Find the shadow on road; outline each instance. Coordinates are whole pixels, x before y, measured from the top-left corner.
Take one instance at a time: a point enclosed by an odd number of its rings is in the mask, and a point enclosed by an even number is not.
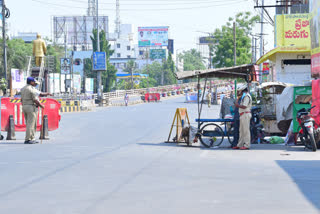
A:
[[[309,201],[320,211],[320,190],[319,186],[320,170],[320,160],[278,160],[277,163],[292,179],[296,183],[300,190]]]
[[[139,145],[144,146],[148,146],[165,147],[179,147],[183,148],[198,149],[210,150],[212,148],[207,148],[200,146],[202,145],[197,144],[190,146],[186,145],[188,144],[182,143],[178,143],[180,144],[175,143],[171,143],[163,142],[161,143],[136,143]]]
[[[164,142],[160,143],[136,143],[139,145],[144,146],[148,146],[167,147],[178,147],[194,149],[194,148],[198,149],[211,150],[231,150],[230,145],[230,144],[225,142],[218,148],[206,148],[202,146],[198,143],[194,144],[191,146],[187,146],[187,144],[183,143],[179,143],[179,144],[171,142],[170,143]],[[308,152],[310,151],[305,151],[303,146],[287,146],[283,145],[265,144],[252,144],[251,146],[251,150],[272,151],[277,151],[290,152]]]

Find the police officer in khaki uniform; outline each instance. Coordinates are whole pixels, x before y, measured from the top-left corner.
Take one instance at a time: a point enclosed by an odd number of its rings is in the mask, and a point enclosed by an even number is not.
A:
[[[34,144],[39,142],[35,141],[35,137],[37,122],[38,111],[38,107],[44,108],[44,106],[40,103],[39,98],[39,96],[45,96],[52,95],[49,93],[42,93],[35,88],[35,86],[39,83],[32,77],[28,77],[27,80],[27,85],[25,86],[21,89],[21,93],[22,109],[25,117],[26,125],[26,131],[25,144]]]
[[[244,150],[250,149],[251,141],[250,130],[251,110],[252,103],[252,99],[248,91],[246,84],[238,89],[241,94],[241,100],[239,105],[236,101],[235,106],[240,109],[239,110],[240,121],[239,134],[239,141],[237,146],[233,147],[233,149],[237,149]]]

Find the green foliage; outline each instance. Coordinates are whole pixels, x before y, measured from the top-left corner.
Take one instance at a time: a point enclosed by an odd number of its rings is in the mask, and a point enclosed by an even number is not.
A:
[[[142,69],[142,73],[150,75],[149,76],[149,78],[154,79],[150,81],[152,82],[155,81],[153,86],[157,86],[162,85],[162,75],[163,77],[163,85],[168,85],[175,84],[177,81],[174,74],[175,70],[175,64],[172,58],[172,56],[170,52],[169,55],[167,59],[163,60],[162,64],[156,61],[155,61],[151,64],[146,66]]]
[[[115,83],[116,79],[116,74],[117,70],[114,66],[110,64],[110,57],[114,52],[115,51],[111,49],[111,46],[106,38],[106,34],[103,30],[99,32],[100,46],[100,51],[102,52],[106,52],[107,62],[107,71],[103,71],[102,74],[102,83],[104,87],[104,92],[110,92]],[[97,50],[97,31],[95,28],[93,31],[93,36],[91,36],[92,43],[94,52],[98,51]],[[88,76],[96,76],[96,74],[93,74],[91,69],[91,74],[88,74]],[[90,67],[88,65],[85,69],[85,71],[89,73],[89,70],[86,70]]]
[[[8,44],[7,53],[7,59],[8,71],[6,72],[10,73],[11,69],[14,68],[22,70],[26,70],[28,65],[28,56],[32,56],[32,44],[26,43],[23,40],[19,39],[10,39],[12,40],[7,40],[7,46]],[[60,70],[60,58],[63,57],[64,53],[64,49],[65,48],[54,45],[48,45],[47,48],[47,55],[50,55],[55,57],[55,66],[56,64],[55,70],[58,71]],[[0,68],[0,74],[3,78],[5,76],[4,69],[2,65]],[[2,46],[0,49],[2,54]],[[0,40],[1,44],[3,40]],[[0,61],[3,61],[2,57]]]
[[[188,71],[199,70],[205,69],[205,68],[200,52],[199,52],[195,49],[190,49],[192,50],[184,51],[185,52],[178,54],[179,58],[184,60],[184,71]]]
[[[140,88],[147,88],[148,86],[148,81],[149,83],[149,87],[153,87],[157,86],[157,81],[153,78],[149,77],[148,79],[141,79],[140,81],[140,85],[139,83]]]
[[[8,45],[7,52],[7,72],[9,75],[12,68],[21,69],[26,69],[28,61],[27,55],[28,56],[32,56],[32,44],[28,44],[24,43],[24,41],[20,39],[14,39],[10,40],[7,40],[7,47]],[[1,65],[0,70],[1,77],[5,77],[4,67],[2,66]],[[3,64],[3,57],[1,57],[1,61]],[[1,47],[1,53],[3,52],[2,45]],[[2,44],[2,38],[0,41]]]
[[[84,66],[84,71],[85,77],[90,78],[96,78],[96,72],[93,72],[92,69],[93,69],[92,66],[92,60],[91,58],[87,58],[83,60]]]
[[[0,81],[0,90],[2,90],[5,94],[7,87],[7,80],[6,82],[5,78],[1,78]]]
[[[156,61],[151,64],[147,65],[142,69],[142,73],[147,74],[149,75],[148,79],[153,79],[155,80],[155,84],[152,86],[157,86],[161,84],[161,77],[163,69],[161,64],[158,62]],[[151,88],[151,85],[150,86]]]
[[[172,55],[170,51],[167,60],[163,63],[164,77],[164,85],[169,85],[176,84],[177,82],[175,75],[175,64],[172,58]]]
[[[129,60],[127,63],[127,65],[125,69],[123,71],[128,73],[132,75],[137,71],[137,66],[134,60]],[[124,88],[127,89],[135,88],[135,84],[134,84],[132,79],[130,77],[130,84],[131,84],[130,88],[126,88],[128,87]]]
[[[230,17],[227,23],[220,28],[221,29],[216,29],[212,35],[214,37],[213,44],[210,49],[211,49],[213,58],[212,62],[214,66],[218,68],[223,67],[230,67],[234,65],[234,55],[233,51],[234,47],[233,36],[233,22],[237,23],[236,24],[236,49],[237,65],[245,64],[249,64],[251,61],[251,39],[249,36],[256,22],[259,21],[259,16],[251,16],[251,12],[246,12],[242,13],[238,13],[234,18]]]
[[[60,71],[61,73],[60,69],[61,71],[60,62],[60,58],[64,58],[65,52],[64,47],[56,45],[49,44],[47,47],[47,55],[49,56],[53,56],[54,58],[55,67],[55,71],[54,72]]]

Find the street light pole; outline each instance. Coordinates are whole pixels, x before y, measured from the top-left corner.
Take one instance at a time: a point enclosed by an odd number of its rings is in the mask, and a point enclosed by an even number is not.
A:
[[[100,46],[99,29],[99,15],[98,0],[96,0],[96,19],[97,35],[97,52],[100,52]],[[97,89],[98,95],[98,99],[101,106],[102,99],[101,84],[102,86],[101,81],[101,71],[97,71],[97,79],[98,91]]]
[[[5,8],[5,4],[4,0],[2,0],[2,29],[3,45],[3,54],[4,66],[5,78],[8,83],[7,70],[7,55],[6,38],[6,21],[5,12],[6,14]]]

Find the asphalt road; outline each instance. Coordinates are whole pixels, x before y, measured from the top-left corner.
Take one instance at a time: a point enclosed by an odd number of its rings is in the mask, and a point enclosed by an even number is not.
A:
[[[164,214],[179,213],[183,214],[206,213],[283,214],[320,213],[320,152],[306,152],[300,147],[287,147],[279,145],[253,145],[251,151],[236,151],[225,148],[215,149],[204,149],[198,143],[192,147],[181,145],[163,143],[167,138],[176,107],[187,107],[192,121],[196,115],[196,104],[183,104],[183,97],[162,102],[125,107],[100,108],[92,112],[63,114],[60,129],[50,133],[51,140],[35,145],[23,145],[24,133],[17,135],[20,140],[14,142],[0,141],[0,214],[7,214],[129,214]],[[218,117],[219,105],[208,110],[205,106],[203,117]]]

